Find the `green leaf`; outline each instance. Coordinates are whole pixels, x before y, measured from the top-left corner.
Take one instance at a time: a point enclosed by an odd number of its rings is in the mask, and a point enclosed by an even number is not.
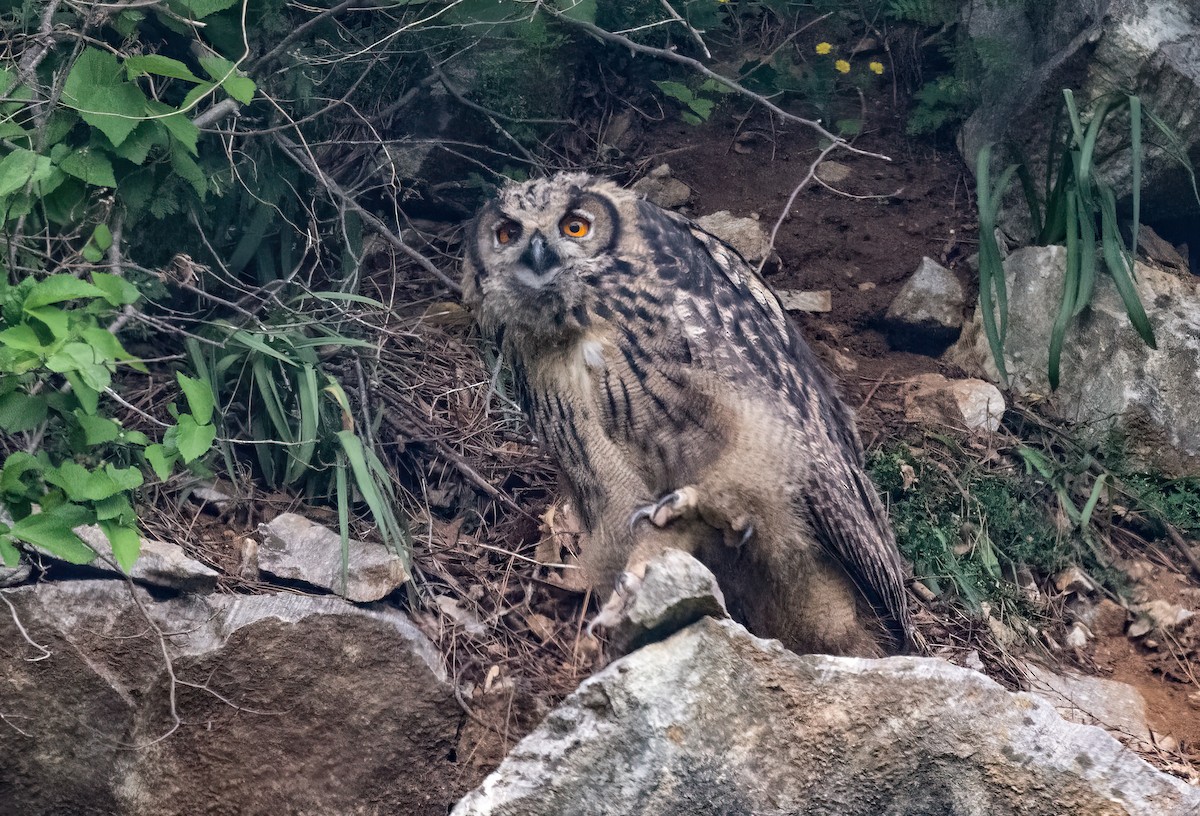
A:
[[[93,283],[100,291],[102,297],[113,306],[122,306],[134,303],[139,299],[140,294],[136,287],[123,278],[109,273],[93,272],[91,277]]]
[[[112,164],[108,157],[89,147],[85,147],[70,153],[57,164],[62,171],[94,186],[111,187],[117,186]]]
[[[76,375],[82,383],[95,392],[102,392],[111,384],[111,375],[108,369],[99,359],[95,348],[90,344],[79,342],[68,342],[58,351],[48,357],[45,366],[54,372],[66,374],[71,373]]]
[[[16,148],[0,161],[0,196],[8,195],[23,188],[29,183],[37,183],[48,178],[53,167],[50,159],[23,148]]]
[[[124,71],[113,54],[88,46],[72,66],[63,87],[62,101],[65,105],[78,111],[85,121],[102,132],[118,148],[144,117],[147,99],[137,86],[123,79]]]
[[[72,563],[81,564],[88,563],[94,559],[96,554],[73,531],[72,520],[64,519],[56,512],[50,511],[27,516],[14,524],[9,535],[44,550],[53,556]]]
[[[207,382],[176,372],[177,381],[184,393],[195,422],[201,426],[209,424],[212,417],[215,401],[210,387]]]
[[[0,558],[9,569],[14,568],[19,564],[21,555],[14,545],[14,542],[11,536],[3,533],[0,537]]]
[[[195,76],[185,64],[177,60],[158,54],[128,56],[124,63],[126,72],[129,79],[133,79],[148,74],[185,80],[194,83],[203,82],[200,78]]]
[[[116,440],[121,434],[121,426],[112,420],[106,417],[90,415],[80,409],[76,409],[73,414],[83,431],[85,444],[91,446],[102,444]]]
[[[154,444],[146,447],[144,454],[146,460],[150,465],[158,479],[165,482],[170,476],[178,457],[177,453],[169,452],[163,444]]]
[[[121,344],[118,338],[106,329],[98,327],[89,327],[80,333],[80,338],[96,351],[98,359],[109,361],[125,360],[131,357]]]
[[[103,297],[103,292],[94,285],[67,274],[55,274],[36,283],[26,297],[23,307],[27,313],[42,306],[79,298]]]
[[[256,86],[254,82],[248,78],[240,75],[234,63],[217,55],[206,55],[199,58],[202,66],[212,79],[220,82],[223,89],[233,98],[243,104],[248,104],[252,101]]]
[[[206,195],[208,188],[207,176],[200,167],[177,142],[173,142],[170,151],[170,163],[175,172],[192,186],[198,196],[202,198]]]
[[[31,430],[39,426],[45,419],[47,411],[47,405],[45,399],[37,396],[31,396],[22,392],[15,391],[0,397],[0,429],[10,433],[19,433]]]
[[[15,351],[25,351],[41,353],[47,348],[41,341],[32,327],[22,324],[0,332],[0,345]]]
[[[126,526],[107,520],[101,520],[97,523],[107,537],[111,545],[114,557],[121,568],[127,573],[131,570],[140,553],[141,539],[136,526]]]
[[[112,520],[128,525],[135,523],[137,517],[131,504],[127,493],[119,493],[105,499],[93,503],[98,521]]]
[[[146,160],[151,150],[157,146],[164,146],[167,142],[166,132],[160,122],[152,121],[144,121],[138,125],[119,147],[114,146],[109,148],[111,153],[136,165],[142,165]]]
[[[0,492],[9,496],[24,495],[28,489],[23,478],[28,474],[41,474],[44,465],[34,456],[22,451],[18,451],[8,456],[0,470]]]
[[[179,417],[177,428],[177,443],[180,455],[185,463],[190,463],[201,457],[210,450],[216,438],[216,428],[210,424],[199,425],[190,414],[184,414]]]
[[[89,414],[95,414],[98,408],[99,400],[99,391],[91,387],[74,371],[65,372],[66,378],[71,385],[75,396],[82,408]]]
[[[239,0],[179,0],[179,5],[191,13],[193,19],[201,19],[217,12],[225,10],[237,4]]]
[[[184,112],[155,100],[149,100],[146,106],[148,112],[158,118],[154,120],[162,125],[171,137],[171,152],[173,153],[176,145],[182,146],[193,156],[197,155],[197,147],[199,135],[199,129]]]
[[[44,306],[36,308],[26,308],[26,314],[44,325],[56,341],[66,338],[70,335],[70,316],[66,311],[56,306]]]

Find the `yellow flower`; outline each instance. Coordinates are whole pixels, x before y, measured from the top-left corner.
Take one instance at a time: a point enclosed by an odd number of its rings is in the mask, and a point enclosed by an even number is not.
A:
[[[832,45],[827,42],[821,42],[816,45],[815,50],[818,55],[828,55],[832,50]]]
[[[878,61],[871,61],[868,65],[869,69],[874,73],[881,76],[884,71],[884,67],[882,63]]]
[[[835,62],[834,66],[837,71],[844,74],[848,74],[851,68],[849,61],[842,59],[840,59]]]

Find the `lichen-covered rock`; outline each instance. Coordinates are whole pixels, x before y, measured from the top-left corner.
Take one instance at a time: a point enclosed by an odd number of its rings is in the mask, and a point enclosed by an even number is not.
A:
[[[1107,273],[1098,272],[1092,303],[1069,327],[1062,350],[1060,387],[1052,394],[1051,406],[1064,418],[1080,423],[1080,429],[1102,432],[1115,426],[1125,432],[1135,458],[1158,469],[1176,473],[1194,472],[1200,465],[1200,329],[1200,279],[1177,276],[1139,263],[1136,267],[1137,288],[1157,339],[1157,350],[1150,349],[1131,326],[1124,305]],[[1051,333],[1063,287],[1066,250],[1054,247],[1027,247],[1011,254],[1004,264],[1010,314],[1004,352],[1011,388],[1019,394],[1051,396],[1047,372]],[[947,359],[978,375],[999,383],[999,375],[985,337],[978,308],[956,345],[947,352]]]
[[[455,807],[454,816],[715,816],[719,814],[836,814],[840,816],[1088,814],[1092,816],[1190,816],[1200,808],[1200,791],[1157,771],[1098,728],[1065,722],[1049,705],[1029,695],[1011,693],[980,674],[933,659],[891,658],[883,660],[795,655],[750,635],[736,623],[706,618],[664,641],[641,648],[588,680],[510,753],[499,769]]]
[[[283,513],[269,523],[260,525],[262,541],[257,550],[257,564],[261,571],[279,578],[300,581],[335,593],[355,602],[369,602],[382,599],[403,585],[409,578],[404,559],[381,544],[350,539],[343,582],[342,544],[338,533],[294,513]]]
[[[4,689],[0,727],[1,812],[17,814],[121,814],[125,816],[188,814],[442,814],[459,792],[449,757],[462,719],[437,652],[402,612],[392,609],[363,609],[334,597],[210,595],[156,600],[138,587],[139,608],[125,581],[97,580],[39,584],[4,592],[14,609],[0,606],[0,640],[7,645],[0,661]],[[164,641],[172,662],[174,689],[162,651]],[[25,626],[29,641],[18,632],[13,615]],[[161,642],[141,608],[165,635]],[[172,692],[179,726],[169,710]]]
[[[748,217],[738,217],[727,211],[720,211],[696,218],[696,223],[704,230],[722,240],[737,250],[748,263],[755,265],[764,259],[771,250],[770,236],[758,220]]]
[[[669,165],[665,163],[656,167],[647,175],[633,184],[632,189],[653,203],[665,209],[672,209],[681,206],[686,203],[691,196],[691,189],[684,183],[672,177]]]

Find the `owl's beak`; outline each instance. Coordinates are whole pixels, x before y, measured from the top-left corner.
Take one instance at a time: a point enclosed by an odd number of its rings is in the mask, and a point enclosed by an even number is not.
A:
[[[543,235],[540,231],[535,231],[526,250],[521,257],[521,261],[539,277],[559,266],[560,260],[556,253],[549,248]]]

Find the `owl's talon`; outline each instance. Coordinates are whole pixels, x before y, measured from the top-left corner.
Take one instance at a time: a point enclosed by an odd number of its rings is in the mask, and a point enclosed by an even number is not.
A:
[[[624,571],[617,576],[612,594],[597,614],[588,624],[586,630],[589,637],[595,637],[595,629],[599,627],[610,629],[619,624],[623,618],[626,607],[641,586],[642,578],[632,571]]]
[[[675,520],[695,517],[698,512],[698,491],[693,486],[684,487],[665,495],[656,503],[638,508],[632,515],[630,521],[631,530],[641,520],[646,519],[656,527],[663,528]]]

